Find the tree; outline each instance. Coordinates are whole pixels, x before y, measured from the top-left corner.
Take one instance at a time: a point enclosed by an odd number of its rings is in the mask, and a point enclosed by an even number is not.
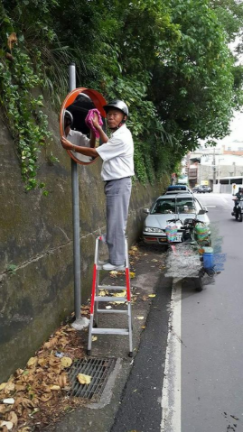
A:
[[[216,138],[222,138],[228,133],[229,123],[232,116],[233,106],[233,86],[234,82],[232,73],[233,61],[231,54],[227,46],[225,34],[213,10],[209,8],[207,0],[171,0],[172,22],[179,25],[181,34],[180,42],[171,54],[170,59],[165,62],[161,51],[160,61],[153,70],[153,80],[150,93],[164,124],[166,130],[177,139],[177,151],[180,156],[197,147],[199,139]]]

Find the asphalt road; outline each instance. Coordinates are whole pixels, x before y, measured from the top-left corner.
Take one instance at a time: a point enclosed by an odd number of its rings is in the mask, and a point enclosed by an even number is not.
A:
[[[131,375],[124,392],[122,401],[111,432],[243,432],[243,405],[242,400],[243,378],[243,316],[242,312],[243,298],[243,268],[242,253],[243,223],[236,222],[231,215],[232,207],[232,199],[231,195],[203,194],[195,196],[207,207],[219,253],[225,255],[224,270],[216,277],[214,282],[205,286],[202,292],[196,292],[192,283],[177,282],[173,284],[171,302],[169,281],[162,280],[157,289],[157,296],[154,300]]]

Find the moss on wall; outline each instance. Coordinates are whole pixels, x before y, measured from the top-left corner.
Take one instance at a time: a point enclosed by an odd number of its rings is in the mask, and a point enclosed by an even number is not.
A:
[[[0,115],[0,193],[1,199],[0,226],[0,329],[0,382],[5,379],[18,367],[23,367],[27,360],[49,335],[73,309],[73,264],[71,177],[71,162],[65,151],[61,147],[57,130],[57,116],[49,111],[49,124],[55,138],[51,147],[40,155],[39,179],[46,183],[49,194],[46,198],[38,189],[25,194],[14,144],[3,120]],[[95,237],[105,230],[105,206],[104,185],[100,178],[101,162],[97,162],[88,167],[79,167],[80,181],[80,210],[82,271],[82,298],[84,302],[89,296],[92,277]],[[129,243],[134,242],[140,233],[143,218],[142,208],[150,205],[152,200],[165,188],[162,184],[143,186],[135,181],[133,187],[128,224]],[[53,165],[48,162],[48,152],[52,152],[61,161]],[[169,183],[166,177],[164,183]],[[13,271],[11,266],[16,266]]]

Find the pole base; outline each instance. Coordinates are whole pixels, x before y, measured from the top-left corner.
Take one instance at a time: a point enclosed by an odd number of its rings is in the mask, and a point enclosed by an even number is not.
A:
[[[89,319],[85,318],[87,317],[82,317],[80,318],[75,320],[71,325],[74,329],[78,330],[82,330],[84,328],[89,326]]]

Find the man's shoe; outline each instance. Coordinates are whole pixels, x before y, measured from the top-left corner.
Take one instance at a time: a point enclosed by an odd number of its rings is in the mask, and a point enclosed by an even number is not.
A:
[[[113,265],[109,263],[107,263],[103,265],[103,270],[111,271],[114,270],[121,270],[125,268],[125,266],[123,265]]]

